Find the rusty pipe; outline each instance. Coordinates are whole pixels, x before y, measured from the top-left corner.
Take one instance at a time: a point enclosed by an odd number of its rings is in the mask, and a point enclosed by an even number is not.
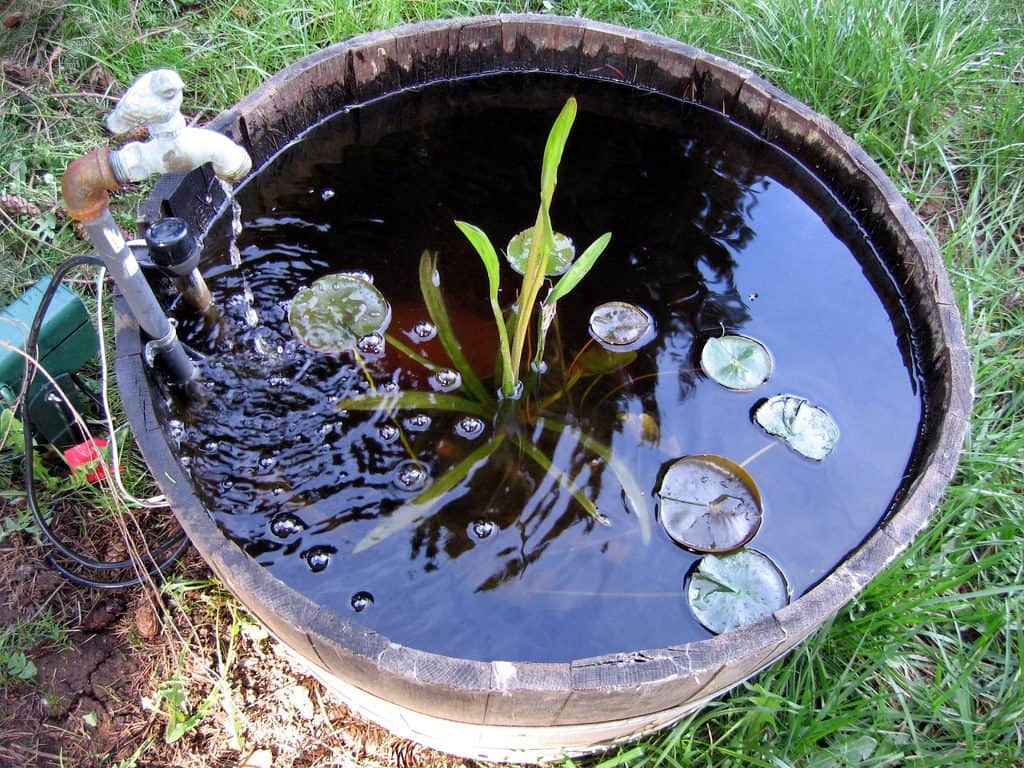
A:
[[[73,219],[80,222],[92,221],[100,217],[109,207],[109,193],[120,189],[122,185],[115,175],[110,163],[111,151],[107,148],[100,148],[78,158],[69,165],[62,179],[62,189],[68,214]]]

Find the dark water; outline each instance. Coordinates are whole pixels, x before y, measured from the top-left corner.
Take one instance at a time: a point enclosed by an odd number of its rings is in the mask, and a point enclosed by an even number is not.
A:
[[[791,159],[712,112],[669,98],[579,79],[518,75],[431,86],[338,114],[289,147],[239,191],[244,223],[241,271],[218,266],[207,274],[225,319],[213,333],[182,316],[184,336],[210,357],[201,367],[206,399],[178,412],[172,428],[201,497],[224,532],[279,578],[313,598],[407,646],[468,658],[561,661],[603,653],[668,646],[706,637],[683,601],[683,580],[697,557],[674,544],[656,521],[656,482],[667,463],[687,454],[718,453],[740,463],[773,441],[751,422],[751,410],[767,396],[791,391],[830,410],[842,432],[836,452],[822,464],[808,461],[779,443],[747,466],[765,500],[765,520],[751,545],[776,560],[797,596],[823,577],[878,524],[898,491],[913,450],[922,411],[900,301],[863,232],[825,189]],[[475,222],[500,246],[535,219],[541,150],[556,111],[571,93],[581,107],[561,168],[552,221],[582,247],[607,230],[614,234],[609,249],[583,283],[561,303],[544,393],[556,387],[560,368],[586,343],[589,309],[608,300],[634,302],[653,314],[658,335],[626,370],[581,382],[569,397],[522,419],[522,434],[568,472],[612,522],[597,526],[558,484],[516,450],[501,451],[474,472],[441,510],[368,549],[353,551],[367,533],[414,495],[395,480],[409,457],[395,424],[434,480],[495,435],[491,422],[475,437],[459,432],[457,413],[405,411],[388,416],[339,411],[338,400],[367,392],[368,382],[351,357],[316,354],[296,343],[286,322],[288,303],[297,290],[323,274],[346,270],[369,272],[394,309],[390,333],[438,363],[446,361],[437,340],[421,343],[415,328],[428,318],[417,287],[417,263],[424,248],[439,252],[441,283],[460,336],[477,372],[490,373],[495,347],[484,269],[451,221]],[[702,342],[722,330],[756,336],[775,356],[774,377],[752,393],[730,392],[696,371]],[[535,426],[546,418],[574,425],[609,445],[643,489],[653,535],[647,543],[607,463],[564,436]],[[431,389],[427,373],[392,349],[363,357],[378,389]],[[241,276],[253,289],[259,326],[246,326]],[[519,279],[505,266],[502,303],[512,304]],[[223,219],[207,237],[207,248],[225,251]]]

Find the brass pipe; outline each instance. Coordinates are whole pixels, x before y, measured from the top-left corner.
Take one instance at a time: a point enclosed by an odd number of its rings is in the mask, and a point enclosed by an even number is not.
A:
[[[85,222],[99,218],[109,207],[109,193],[120,189],[122,185],[115,176],[109,160],[111,152],[108,148],[99,148],[76,159],[68,167],[62,179],[62,189],[68,215],[76,221]]]

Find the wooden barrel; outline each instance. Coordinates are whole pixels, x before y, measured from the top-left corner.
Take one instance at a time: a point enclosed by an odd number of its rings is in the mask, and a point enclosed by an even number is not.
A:
[[[352,708],[398,734],[451,753],[484,760],[526,762],[596,751],[670,724],[712,697],[720,695],[788,652],[851,599],[910,542],[923,525],[952,477],[965,433],[972,395],[968,354],[955,302],[937,249],[893,184],[859,146],[831,122],[746,69],[682,43],[654,35],[575,18],[511,15],[429,22],[366,35],[324,49],[293,64],[218,118],[213,126],[246,146],[257,168],[304,129],[345,107],[418,84],[497,71],[543,71],[626,83],[710,106],[793,155],[822,179],[858,219],[877,246],[897,285],[903,286],[925,373],[927,407],[918,446],[916,472],[885,519],[830,575],[786,607],[750,625],[696,643],[554,663],[479,662],[427,653],[397,644],[289,588],[224,537],[200,503],[175,456],[164,400],[142,361],[139,332],[128,313],[119,312],[117,374],[126,410],[146,459],[196,548],[237,598]],[[224,199],[208,167],[189,174],[161,179],[141,210],[142,223],[167,214],[182,216],[202,232]]]

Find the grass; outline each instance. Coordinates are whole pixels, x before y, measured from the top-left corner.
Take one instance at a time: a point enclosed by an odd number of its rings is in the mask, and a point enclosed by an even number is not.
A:
[[[1024,579],[1024,13],[1017,0],[615,0],[491,2],[480,0],[177,0],[96,0],[65,5],[62,19],[54,26],[56,2],[28,31],[0,32],[0,57],[7,65],[0,76],[0,191],[23,196],[40,206],[38,217],[0,213],[0,277],[5,302],[70,252],[87,250],[58,215],[56,181],[69,160],[103,141],[99,125],[110,104],[105,87],[122,88],[138,73],[157,66],[176,66],[190,88],[185,107],[206,119],[291,61],[329,42],[377,27],[435,17],[523,10],[581,15],[662,32],[739,60],[837,121],[883,165],[935,235],[950,271],[972,353],[977,399],[961,469],[929,526],[894,565],[794,653],[733,693],[663,734],[605,757],[602,766],[809,766],[1022,766]],[[116,201],[114,210],[127,223],[137,196]]]

